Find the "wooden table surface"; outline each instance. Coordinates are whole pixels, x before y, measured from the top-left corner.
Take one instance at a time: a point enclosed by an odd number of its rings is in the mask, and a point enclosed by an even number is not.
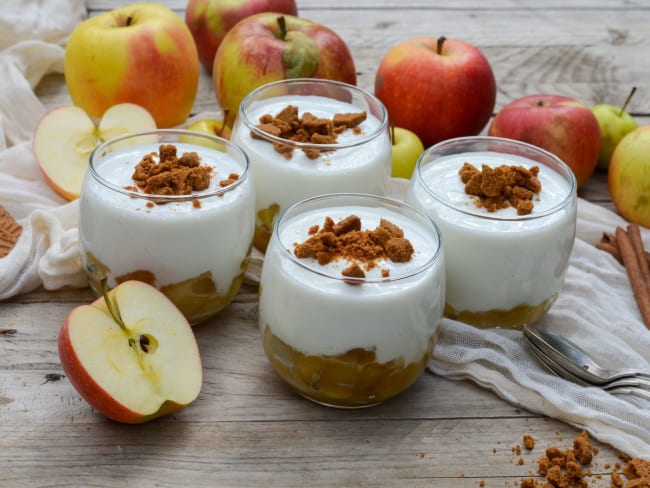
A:
[[[140,426],[121,425],[105,419],[81,400],[62,372],[55,344],[59,328],[73,307],[93,300],[89,290],[37,291],[0,303],[0,486],[80,486],[353,486],[516,487],[522,478],[536,474],[536,462],[547,445],[569,446],[578,429],[516,407],[468,381],[451,381],[426,372],[409,391],[382,406],[352,411],[331,409],[308,402],[287,389],[271,369],[263,353],[257,325],[256,289],[247,285],[224,314],[195,328],[204,364],[204,385],[198,401],[175,415]],[[604,102],[620,105],[633,84],[639,88],[629,109],[640,123],[650,123],[649,5],[641,0],[402,0],[398,2],[387,0],[298,0],[300,15],[331,27],[348,43],[357,64],[360,86],[372,91],[375,70],[384,53],[396,43],[416,35],[457,37],[479,46],[491,62],[498,84],[497,109],[521,95],[545,92],[573,96],[589,104]],[[62,75],[50,75],[37,86],[37,94],[48,108],[71,103]],[[593,465],[592,486],[610,486],[607,465],[617,462],[618,450],[594,440],[599,450]],[[581,191],[580,196],[612,208],[603,174],[596,174]],[[194,112],[218,109],[209,76],[203,71]],[[88,0],[90,16],[129,1]],[[534,451],[512,452],[528,432],[538,441]],[[185,0],[162,1],[183,15]]]

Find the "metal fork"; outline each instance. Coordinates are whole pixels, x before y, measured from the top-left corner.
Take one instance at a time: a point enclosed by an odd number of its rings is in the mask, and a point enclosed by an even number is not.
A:
[[[547,370],[556,375],[581,385],[586,386],[598,387],[612,394],[631,394],[645,399],[650,401],[650,380],[642,377],[637,377],[631,376],[615,379],[607,383],[596,383],[590,382],[568,370],[548,355],[534,342],[525,334],[524,339],[533,353]]]

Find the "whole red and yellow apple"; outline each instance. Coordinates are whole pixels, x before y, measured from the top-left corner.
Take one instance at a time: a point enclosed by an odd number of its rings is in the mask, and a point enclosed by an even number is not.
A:
[[[189,0],[186,7],[185,20],[195,41],[201,63],[208,71],[212,71],[215,54],[225,34],[239,21],[249,16],[263,12],[272,12],[297,16],[298,12],[295,0]]]
[[[82,398],[103,415],[116,421],[127,423],[140,423],[174,412],[195,400],[200,392],[202,381],[202,367],[199,351],[193,331],[184,316],[166,296],[152,286],[140,281],[125,281],[91,304],[76,307],[66,319],[58,335],[58,352],[65,374]]]
[[[353,58],[346,44],[336,33],[326,26],[294,16],[286,15],[282,16],[272,13],[261,13],[243,19],[228,32],[221,43],[215,56],[213,68],[213,80],[215,92],[222,108],[236,114],[240,103],[244,96],[255,88],[269,82],[292,78],[321,78],[356,84],[356,73]]]
[[[608,185],[611,198],[618,212],[628,221],[650,228],[650,125],[643,125],[629,133],[618,143],[612,155],[608,171]]]
[[[574,172],[578,187],[584,184],[593,173],[597,163],[601,144],[601,137],[599,124],[590,107],[575,99],[561,95],[540,94],[521,97],[504,106],[493,119],[488,131],[488,135],[513,139],[536,145],[554,154],[566,163]]]
[[[415,168],[418,159],[424,150],[424,146],[418,136],[413,132],[403,128],[391,126],[392,152],[392,163],[391,176],[396,177],[410,179]]]
[[[65,80],[73,102],[93,117],[100,117],[109,107],[120,103],[129,102],[141,105],[152,114],[158,127],[165,128],[183,123],[188,117],[193,105],[198,87],[199,65],[197,50],[191,34],[182,18],[166,7],[153,3],[138,3],[117,8],[111,11],[92,17],[79,24],[72,33],[65,50],[64,65]]]
[[[33,141],[33,151],[47,183],[59,194],[69,200],[78,198],[81,190],[83,179],[87,171],[90,155],[93,149],[103,141],[132,132],[148,131],[156,129],[156,124],[150,113],[138,104],[122,103],[113,106],[104,112],[97,125],[85,111],[78,106],[68,105],[57,108],[47,113],[39,122],[34,132]]]
[[[422,36],[404,41],[392,48],[382,59],[375,76],[375,94],[385,105],[392,123],[416,133],[426,147],[449,138],[474,135],[481,132],[492,115],[496,98],[496,84],[493,72],[488,61],[479,49],[460,40]]]

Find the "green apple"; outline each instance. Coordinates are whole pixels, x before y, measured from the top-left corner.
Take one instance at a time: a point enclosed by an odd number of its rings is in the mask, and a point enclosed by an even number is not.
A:
[[[418,136],[413,132],[407,129],[396,127],[391,127],[392,145],[392,169],[391,176],[410,179],[419,157],[424,150],[423,144]]]
[[[598,104],[591,108],[598,121],[601,131],[601,147],[597,167],[603,169],[608,169],[612,154],[616,146],[624,136],[638,127],[637,123],[629,113],[624,111],[637,87],[634,87],[627,98],[625,103],[622,107],[606,104]]]
[[[650,125],[645,125],[637,128],[623,137],[613,152],[608,171],[608,186],[613,203],[621,216],[630,222],[636,223],[645,227],[650,227]]]

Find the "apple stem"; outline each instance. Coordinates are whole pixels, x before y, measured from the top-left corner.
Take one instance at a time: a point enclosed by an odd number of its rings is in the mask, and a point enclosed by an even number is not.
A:
[[[442,53],[442,48],[445,41],[447,40],[445,36],[440,36],[437,40],[437,54],[441,55]]]
[[[395,125],[391,123],[390,125],[390,129],[391,143],[394,147],[395,143]]]
[[[102,294],[105,302],[110,314],[113,318],[118,324],[122,330],[128,333],[128,331],[123,321],[119,312],[119,309],[115,303],[110,299],[109,294],[109,289],[107,283],[107,278],[104,278],[101,280]]]
[[[220,129],[220,133],[218,134],[221,138],[227,125],[229,124],[230,120],[230,110],[228,109],[224,109],[224,114],[222,124]]]
[[[635,93],[638,87],[634,86],[633,86],[624,103],[619,112],[618,116],[621,117],[623,114],[631,99]]]
[[[126,20],[126,26],[130,26],[132,24],[133,20],[134,19],[130,16],[128,16]]]
[[[280,38],[281,40],[285,40],[287,33],[286,20],[284,16],[279,16],[278,18],[277,16],[277,21],[280,31]]]

